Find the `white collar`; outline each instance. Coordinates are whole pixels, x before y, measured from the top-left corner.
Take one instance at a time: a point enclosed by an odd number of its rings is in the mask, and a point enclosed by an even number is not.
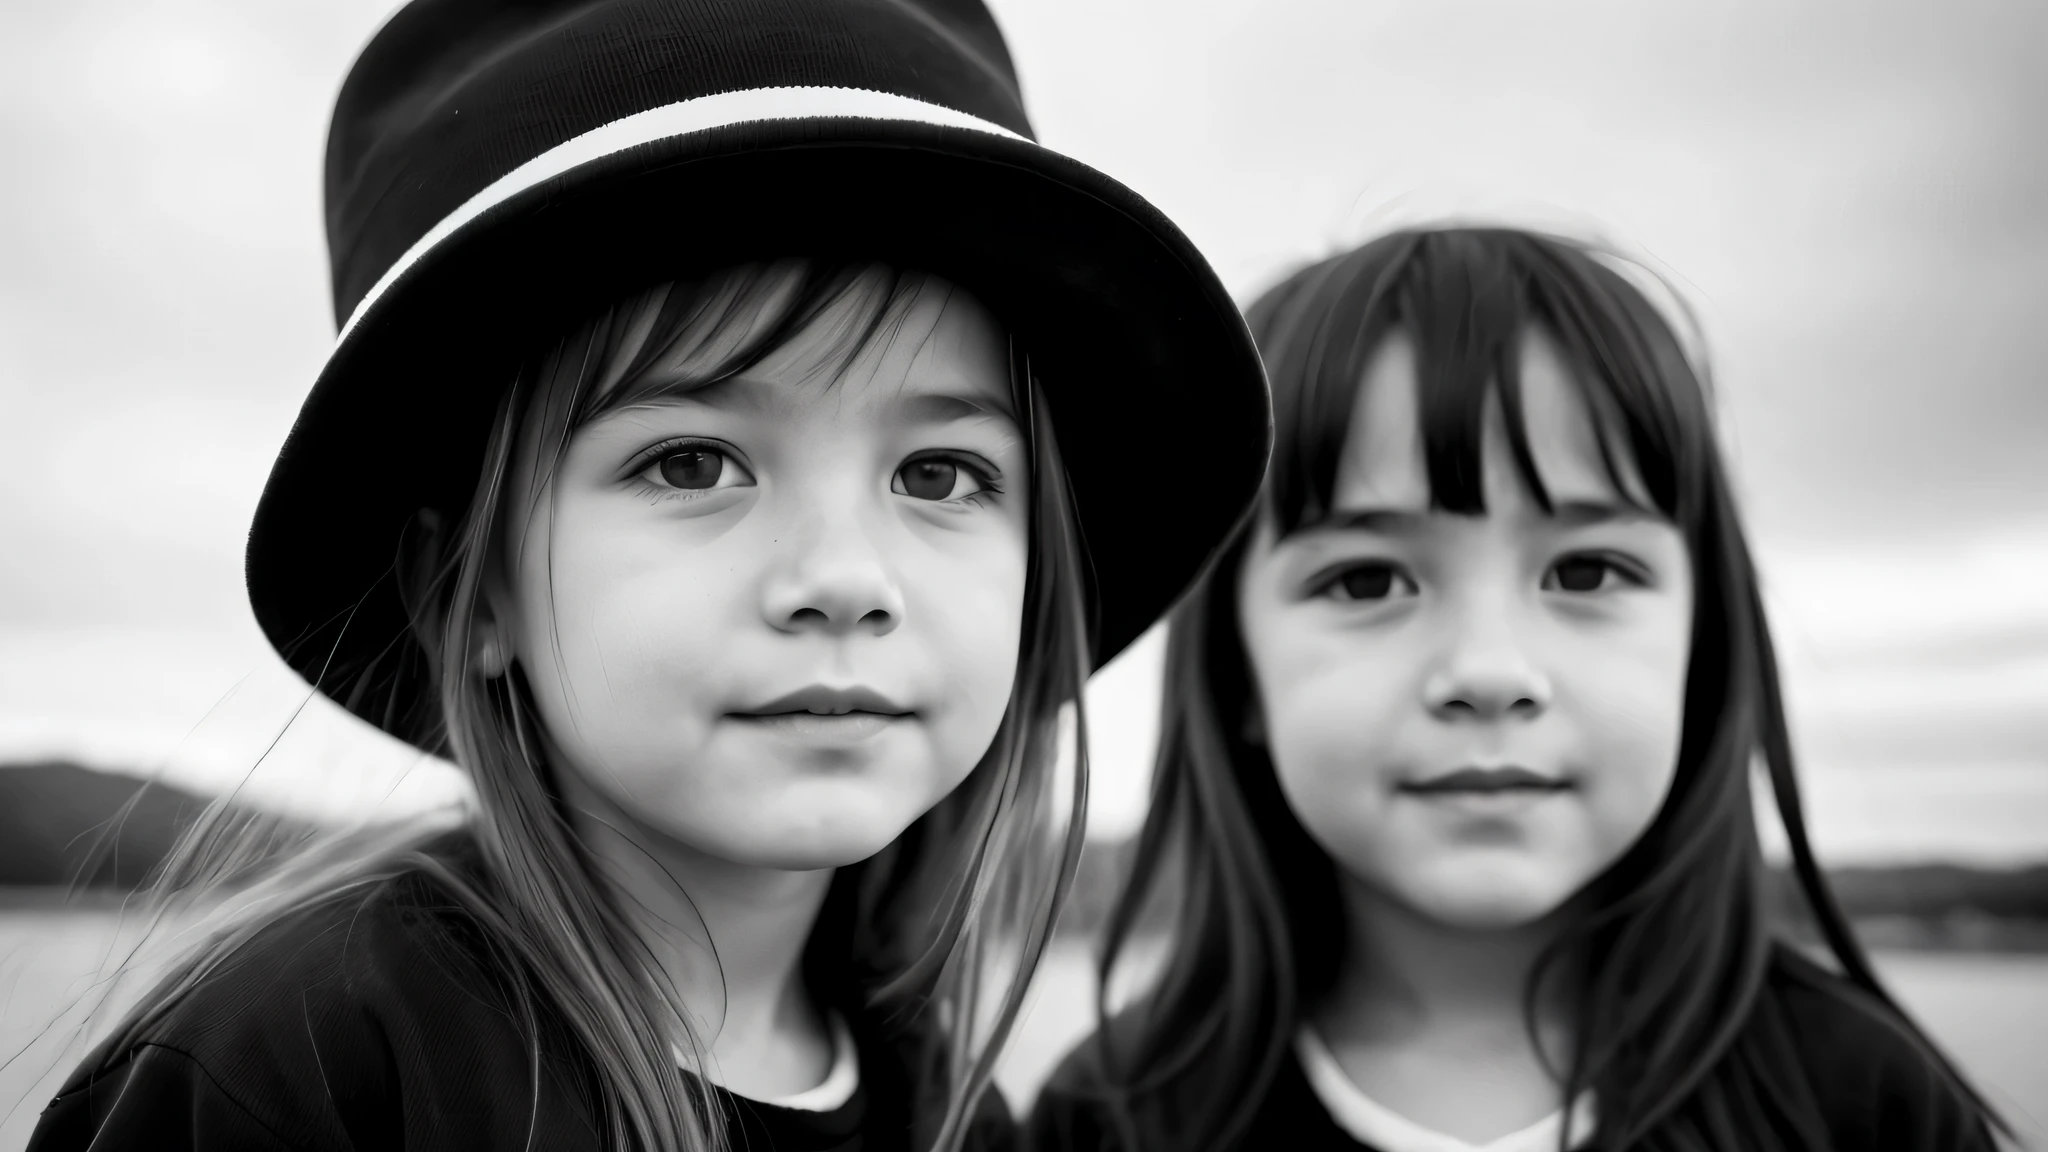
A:
[[[768,1098],[743,1097],[759,1104],[779,1108],[820,1113],[835,1111],[850,1101],[861,1084],[858,1049],[848,1025],[838,1012],[827,1012],[833,1048],[833,1063],[825,1079],[816,1086],[791,1095]],[[678,1050],[675,1058],[688,1067]]]
[[[1296,1031],[1295,1050],[1310,1088],[1338,1126],[1357,1141],[1385,1152],[1555,1152],[1566,1113],[1561,1109],[1524,1128],[1479,1145],[1422,1126],[1392,1111],[1370,1098],[1348,1077],[1318,1034],[1306,1024]],[[1592,1093],[1584,1092],[1571,1109],[1571,1129],[1574,1146],[1582,1145],[1593,1132],[1594,1118]]]

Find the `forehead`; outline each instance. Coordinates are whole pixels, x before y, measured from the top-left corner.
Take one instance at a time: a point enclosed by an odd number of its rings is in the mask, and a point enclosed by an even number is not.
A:
[[[938,410],[934,403],[917,401],[919,397],[954,397],[1013,419],[1007,336],[990,312],[971,293],[933,277],[902,298],[885,305],[854,292],[831,302],[812,322],[742,375],[747,383],[777,385],[829,385],[857,401],[911,400],[916,408]]]
[[[665,408],[754,409],[788,414],[796,407],[904,416],[904,402],[931,395],[948,401],[912,403],[909,417],[933,420],[967,414],[1015,420],[1007,333],[973,295],[936,277],[909,275],[901,279],[883,269],[869,269],[821,300],[805,296],[796,275],[739,276],[688,302],[689,316],[678,317],[660,289],[631,303],[615,343],[606,346],[604,368],[576,425],[587,429]]]
[[[1332,493],[1333,508],[1383,507],[1425,510],[1432,505],[1424,444],[1420,381],[1415,350],[1409,338],[1397,328],[1369,359],[1352,411]],[[1626,460],[1615,461],[1630,492],[1618,491],[1604,462],[1593,414],[1567,360],[1547,333],[1531,328],[1516,349],[1522,429],[1532,460],[1552,503],[1646,502]],[[1499,388],[1486,389],[1479,442],[1483,485],[1488,510],[1526,506],[1532,498],[1515,462]]]

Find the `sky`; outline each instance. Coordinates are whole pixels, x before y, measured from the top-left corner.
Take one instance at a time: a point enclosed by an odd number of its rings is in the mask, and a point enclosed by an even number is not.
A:
[[[2048,8],[2031,2],[1579,3],[1329,0],[996,0],[1041,140],[1119,177],[1178,221],[1245,301],[1294,266],[1401,223],[1458,215],[1563,228],[1627,245],[1674,277],[1702,318],[1716,369],[1716,399],[1780,641],[1817,844],[1830,859],[2048,859],[2048,403],[2038,333],[2048,301]],[[264,647],[243,600],[239,557],[267,467],[333,339],[318,188],[329,105],[352,56],[393,5],[381,0],[8,0],[0,15],[0,383],[0,759],[57,753],[322,814],[371,814],[448,801],[462,790],[456,775],[312,700]],[[1099,675],[1089,691],[1099,834],[1126,833],[1143,812],[1160,649],[1155,635]]]

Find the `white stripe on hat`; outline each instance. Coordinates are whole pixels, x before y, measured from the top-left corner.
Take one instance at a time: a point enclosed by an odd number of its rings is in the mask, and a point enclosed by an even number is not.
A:
[[[863,89],[831,87],[778,87],[735,91],[694,98],[639,112],[603,125],[553,147],[502,176],[441,219],[392,264],[352,310],[336,341],[344,340],[370,307],[404,271],[471,220],[519,193],[582,165],[653,141],[742,123],[811,118],[853,118],[901,121],[970,129],[1022,140],[1018,133],[955,109],[896,94]]]

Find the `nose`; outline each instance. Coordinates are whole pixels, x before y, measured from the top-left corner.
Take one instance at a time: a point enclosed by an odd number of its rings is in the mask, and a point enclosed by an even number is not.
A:
[[[774,569],[763,586],[762,607],[765,620],[773,628],[790,634],[813,633],[840,636],[858,634],[887,635],[903,620],[903,593],[883,554],[850,508],[817,517],[802,530],[783,534],[778,546],[788,548],[787,561]]]
[[[1551,682],[1534,661],[1505,610],[1466,614],[1439,663],[1424,680],[1425,703],[1434,716],[1447,721],[1492,720],[1516,717],[1532,718],[1544,712],[1551,700]]]

